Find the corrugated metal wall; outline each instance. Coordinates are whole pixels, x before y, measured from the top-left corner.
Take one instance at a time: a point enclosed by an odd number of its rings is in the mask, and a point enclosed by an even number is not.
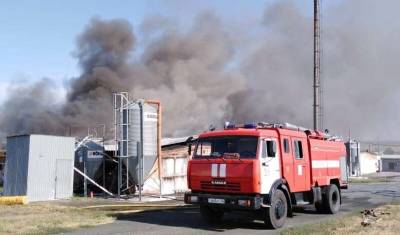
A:
[[[4,186],[4,195],[12,196],[21,195],[26,195],[27,189],[28,158],[29,154],[29,136],[24,136],[7,137],[7,154],[5,171]]]
[[[30,201],[51,200],[56,198],[56,161],[60,159],[69,160],[69,168],[64,170],[69,172],[70,178],[64,182],[58,181],[58,184],[62,184],[65,188],[64,190],[69,192],[67,196],[64,193],[64,197],[58,197],[61,198],[67,198],[72,196],[73,188],[73,176],[74,148],[75,142],[73,138],[67,137],[50,136],[42,135],[31,135],[30,142],[31,142],[29,155],[30,161],[29,160],[27,196]]]

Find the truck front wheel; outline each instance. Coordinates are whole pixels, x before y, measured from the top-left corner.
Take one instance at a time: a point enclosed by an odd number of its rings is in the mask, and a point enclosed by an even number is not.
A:
[[[264,221],[266,225],[270,228],[276,229],[282,227],[284,224],[286,220],[288,209],[287,205],[287,201],[284,193],[282,190],[278,189],[274,194],[271,200],[271,206],[268,208],[266,210]]]
[[[215,224],[221,221],[223,217],[224,213],[223,211],[214,209],[209,207],[210,206],[202,205],[200,207],[200,213],[204,220],[209,223],[211,224]]]

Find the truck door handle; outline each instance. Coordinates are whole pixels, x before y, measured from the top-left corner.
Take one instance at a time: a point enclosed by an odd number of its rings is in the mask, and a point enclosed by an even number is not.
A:
[[[263,161],[262,166],[266,166],[268,165],[264,162]]]

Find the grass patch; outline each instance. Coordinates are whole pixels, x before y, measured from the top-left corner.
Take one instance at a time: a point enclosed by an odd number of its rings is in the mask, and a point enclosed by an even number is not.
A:
[[[80,209],[75,207],[54,205],[41,203],[41,204],[18,205],[8,206],[0,205],[0,234],[54,234],[71,231],[80,228],[90,227],[113,222],[115,218],[104,211],[92,211]]]
[[[380,215],[380,220],[370,226],[364,227],[361,225],[362,219],[361,213],[355,213],[339,218],[333,219],[326,221],[314,224],[300,226],[283,230],[280,234],[283,235],[304,235],[308,234],[325,235],[353,234],[394,234],[399,234],[400,228],[400,223],[397,222],[400,220],[400,205],[396,204],[397,205],[391,205],[383,206],[376,209],[391,213],[388,215]]]

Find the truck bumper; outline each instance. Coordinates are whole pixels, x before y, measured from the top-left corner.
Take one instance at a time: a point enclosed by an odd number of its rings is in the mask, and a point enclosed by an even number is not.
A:
[[[259,210],[262,206],[262,200],[260,196],[233,195],[228,195],[197,193],[186,193],[184,199],[185,203],[189,204],[206,205],[226,209],[249,210]]]

